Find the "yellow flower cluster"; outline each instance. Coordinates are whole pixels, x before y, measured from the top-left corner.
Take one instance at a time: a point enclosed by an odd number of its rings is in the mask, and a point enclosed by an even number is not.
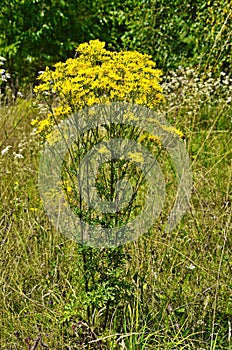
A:
[[[113,52],[105,50],[105,43],[98,40],[93,40],[88,43],[81,44],[76,50],[78,56],[68,59],[65,63],[59,62],[54,65],[54,71],[48,68],[37,78],[42,83],[35,88],[35,92],[39,94],[50,94],[51,92],[57,96],[59,105],[53,108],[53,116],[62,118],[85,107],[96,104],[120,101],[129,102],[146,106],[153,109],[157,104],[164,100],[160,84],[162,72],[155,68],[155,64],[149,55],[129,51]],[[40,133],[46,129],[51,120],[49,117],[46,121],[38,122],[37,126]]]
[[[54,122],[52,118],[51,119],[51,115],[49,115],[48,118],[44,119],[40,121],[36,119],[35,119],[31,121],[31,125],[36,127],[36,133],[39,134],[43,132],[43,131],[48,129],[50,127],[54,125]]]
[[[161,143],[159,137],[158,137],[154,135],[149,134],[145,132],[144,132],[139,136],[138,141],[141,143],[145,140],[151,141],[150,142],[155,144],[161,147],[162,144]]]
[[[127,156],[134,162],[139,163],[143,163],[144,161],[144,159],[142,153],[138,152],[128,152]]]

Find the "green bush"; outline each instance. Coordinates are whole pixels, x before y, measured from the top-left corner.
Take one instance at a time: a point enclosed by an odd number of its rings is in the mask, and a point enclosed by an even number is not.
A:
[[[107,43],[107,48],[115,50],[134,50],[152,55],[159,68],[164,70],[175,69],[179,66],[194,66],[201,70],[212,70],[214,74],[221,70],[230,75],[232,66],[231,33],[232,33],[230,0],[205,1],[207,0],[189,1],[174,0],[170,2],[162,0],[128,0],[124,1],[114,0],[110,2],[102,0],[88,1],[71,0],[68,3],[62,0],[48,0],[42,1],[32,0],[3,0],[1,7],[0,20],[0,55],[6,58],[6,67],[11,75],[11,87],[16,95],[19,88],[26,84],[34,83],[38,72],[45,69],[47,64],[50,68],[54,63],[73,55],[78,44],[94,39],[98,39]]]

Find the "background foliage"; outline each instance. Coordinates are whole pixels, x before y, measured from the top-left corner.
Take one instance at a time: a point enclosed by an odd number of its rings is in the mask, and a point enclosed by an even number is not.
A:
[[[231,19],[232,13],[230,0],[207,1],[203,0],[192,1],[184,0],[173,0],[168,2],[164,0],[127,0],[123,1],[115,0],[110,1],[102,0],[85,1],[81,0],[71,0],[67,2],[62,0],[2,0],[0,18],[0,54],[6,58],[6,67],[11,75],[11,84],[16,94],[19,87],[26,83],[34,81],[39,70],[44,70],[46,65],[50,66],[56,62],[73,56],[77,45],[95,38],[106,42],[109,49],[119,50],[124,49],[138,50],[142,53],[151,54],[158,67],[164,70],[176,68],[180,65],[193,65],[202,70],[211,68],[215,72],[223,70],[230,74],[232,66],[231,42],[232,24]]]

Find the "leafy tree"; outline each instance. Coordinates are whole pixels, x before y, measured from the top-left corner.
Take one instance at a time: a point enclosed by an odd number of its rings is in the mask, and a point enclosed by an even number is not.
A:
[[[0,18],[0,55],[6,58],[6,68],[11,75],[11,84],[16,96],[19,85],[35,82],[38,71],[45,69],[46,65],[50,66],[56,62],[73,56],[75,49],[80,43],[95,39],[106,42],[108,49],[117,50],[134,50],[152,55],[153,59],[162,70],[176,69],[180,65],[184,66],[193,65],[203,70],[211,69],[215,72],[222,69],[227,73],[231,72],[232,64],[231,45],[232,25],[231,19],[232,13],[230,0],[196,0],[173,0],[168,2],[164,0],[127,0],[123,1],[115,0],[110,1],[102,0],[71,0],[67,2],[63,0],[2,0]]]
[[[109,13],[109,17],[115,28],[112,32],[117,33],[117,44],[119,43],[120,48],[135,50],[145,53],[151,54],[158,67],[164,70],[176,68],[180,65],[194,65],[201,69],[225,70],[229,73],[232,67],[231,45],[232,25],[231,19],[232,15],[231,4],[230,0],[223,1],[219,0],[215,1],[211,1],[199,0],[195,1],[179,0],[173,0],[168,2],[164,0],[128,0],[120,7]],[[122,28],[123,33],[119,34]],[[118,40],[120,36],[120,43]]]
[[[98,28],[96,17],[96,2],[89,1],[72,0],[68,2],[61,0],[46,0],[42,1],[38,0],[3,0],[0,18],[0,54],[6,58],[6,67],[12,76],[11,85],[17,94],[19,82],[23,82],[28,83],[34,80],[37,75],[39,70],[44,69],[46,65],[50,65],[56,61],[61,60],[74,53],[74,50],[79,43],[86,41],[92,38],[94,29],[96,32]]]

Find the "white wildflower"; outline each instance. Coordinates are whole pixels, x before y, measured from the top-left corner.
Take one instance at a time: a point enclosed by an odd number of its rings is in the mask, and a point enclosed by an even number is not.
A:
[[[188,266],[186,267],[190,270],[194,270],[195,269],[195,265],[193,265],[192,263]]]
[[[1,151],[2,156],[8,153],[9,149],[13,147],[11,145],[7,145],[9,146],[5,146],[7,147]]]
[[[22,159],[25,157],[20,153],[13,152],[14,158],[17,159]]]

